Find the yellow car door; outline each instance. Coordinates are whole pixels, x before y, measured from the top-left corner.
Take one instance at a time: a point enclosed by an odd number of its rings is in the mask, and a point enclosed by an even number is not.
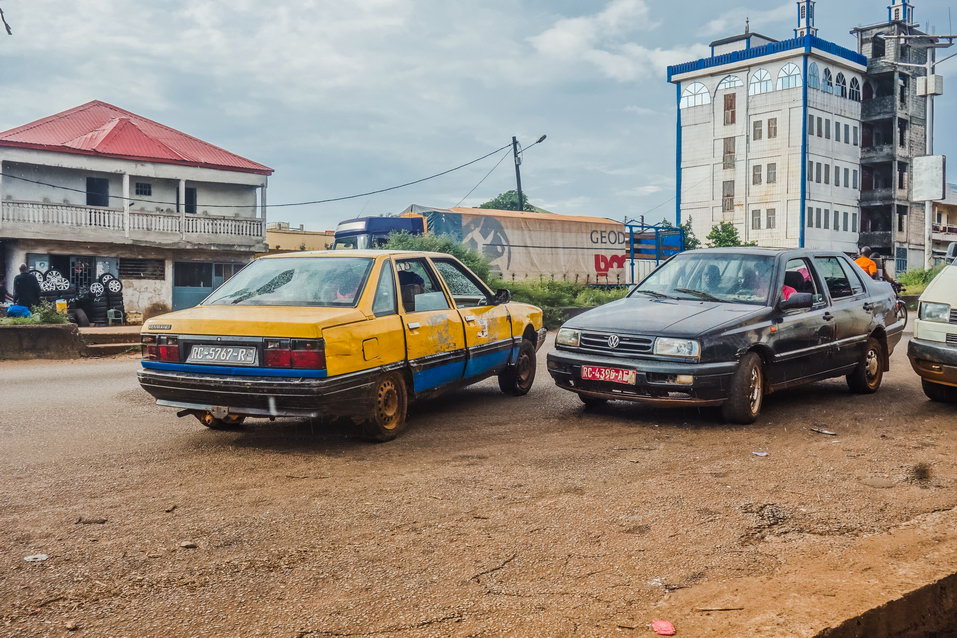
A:
[[[434,270],[425,258],[396,259],[407,350],[407,356],[412,375],[414,393],[419,393],[439,388],[459,381],[463,378],[467,356],[463,320],[456,309],[452,308],[448,298]]]
[[[518,346],[513,338],[509,313],[506,304],[496,305],[492,303],[493,292],[457,260],[450,258],[433,258],[432,261],[447,287],[458,312],[463,321],[468,352],[464,376],[470,378],[489,374],[500,370],[510,361],[513,349]]]

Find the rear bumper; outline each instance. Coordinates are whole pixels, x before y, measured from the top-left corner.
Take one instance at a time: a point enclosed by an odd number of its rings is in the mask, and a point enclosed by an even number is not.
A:
[[[659,406],[686,406],[701,407],[721,405],[727,400],[732,376],[737,368],[737,362],[728,362],[703,364],[627,359],[566,351],[552,351],[547,358],[548,371],[559,387],[587,396],[615,400],[624,400]],[[637,380],[635,386],[612,383],[583,380],[581,376],[581,365],[601,366],[635,371]],[[673,378],[679,375],[689,375],[695,377],[691,385],[675,383]]]
[[[913,339],[908,343],[908,356],[914,370],[919,376],[927,381],[957,386],[957,347],[941,342]]]
[[[214,408],[227,408],[230,414],[250,416],[297,417],[342,416],[363,415],[368,409],[376,372],[366,372],[330,378],[279,378],[210,374],[144,369],[137,372],[141,386],[163,406],[205,411]]]

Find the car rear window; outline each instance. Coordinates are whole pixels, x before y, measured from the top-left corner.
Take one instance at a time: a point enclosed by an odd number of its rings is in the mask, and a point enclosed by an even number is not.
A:
[[[250,264],[215,291],[204,301],[204,305],[312,306],[345,307],[355,306],[364,287],[373,263],[370,258],[336,257],[308,258],[288,258],[261,259]]]

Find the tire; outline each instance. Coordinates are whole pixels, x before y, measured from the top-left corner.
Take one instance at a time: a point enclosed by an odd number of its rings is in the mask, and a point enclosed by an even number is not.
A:
[[[515,364],[509,366],[498,375],[498,381],[500,389],[503,393],[513,396],[524,396],[530,391],[534,383],[537,368],[536,359],[536,347],[529,339],[523,339],[520,346],[518,357]]]
[[[76,323],[78,327],[90,327],[90,321],[86,313],[83,309],[77,308],[72,311],[72,313],[76,319]]]
[[[946,403],[957,403],[957,387],[948,386],[927,381],[922,379],[922,387],[925,394],[931,401]]]
[[[37,279],[38,283],[43,283],[44,279],[44,273],[36,269],[32,269],[27,272],[32,275]]]
[[[119,279],[113,278],[106,281],[107,282],[102,282],[105,286],[108,293],[117,294],[122,293],[123,287],[122,283]]]
[[[95,297],[101,297],[105,292],[105,287],[102,283],[98,282],[94,282],[90,284],[90,293]]]
[[[872,394],[877,392],[881,386],[884,372],[884,362],[885,358],[883,344],[877,339],[871,336],[867,341],[862,359],[856,368],[846,377],[849,388],[854,394]]]
[[[408,393],[405,379],[399,372],[391,372],[381,376],[374,385],[371,400],[370,413],[368,417],[360,426],[360,433],[365,440],[373,442],[384,442],[393,440],[405,429],[408,407]]]
[[[608,399],[590,396],[582,394],[578,394],[578,397],[583,404],[587,408],[594,408],[602,406],[608,403]]]
[[[109,281],[115,279],[115,276],[110,273],[103,273],[98,277],[97,281],[105,285]]]
[[[765,396],[765,379],[761,358],[755,353],[751,352],[743,356],[731,380],[729,397],[722,407],[722,416],[726,422],[747,425],[754,423],[760,414]]]
[[[908,310],[906,304],[903,300],[898,299],[896,303],[896,311],[898,319],[903,322],[905,330],[908,323]]]

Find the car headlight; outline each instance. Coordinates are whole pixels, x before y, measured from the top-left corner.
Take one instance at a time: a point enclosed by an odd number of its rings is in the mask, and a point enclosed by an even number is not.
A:
[[[700,356],[700,343],[693,340],[666,338],[658,338],[655,342],[653,354],[663,356],[689,358],[696,358]]]
[[[921,302],[919,310],[919,318],[926,321],[946,323],[950,323],[951,306],[947,304]]]
[[[560,346],[577,347],[580,345],[580,331],[566,328],[563,328],[558,331],[556,338],[556,345]]]

